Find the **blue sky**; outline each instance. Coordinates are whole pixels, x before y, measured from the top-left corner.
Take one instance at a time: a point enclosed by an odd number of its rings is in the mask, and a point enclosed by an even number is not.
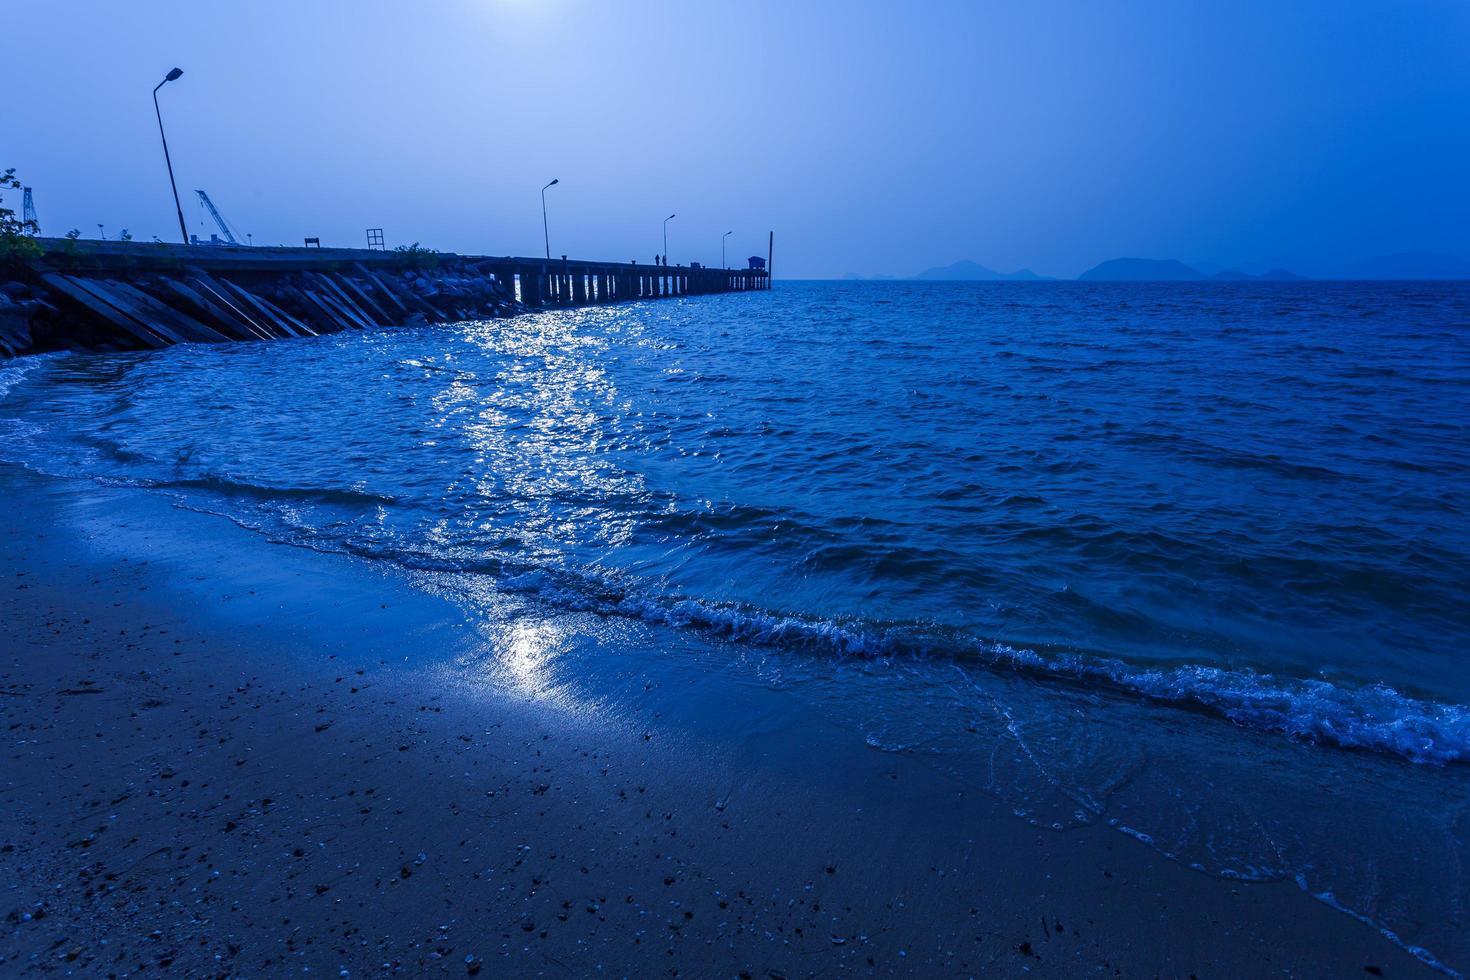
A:
[[[548,179],[553,252],[645,261],[661,248],[661,219],[669,213],[672,260],[718,262],[721,234],[731,229],[731,256],[762,252],[773,228],[780,276],[905,273],[961,259],[1067,277],[1115,255],[1167,257],[1226,266],[1280,256],[1333,262],[1413,248],[1470,254],[1470,5],[1460,0],[1377,2],[1085,2],[947,3],[472,0],[408,3],[255,0],[247,4],[9,0],[0,18],[7,44],[0,75],[6,97],[0,159],[32,185],[45,232],[129,228],[137,239],[178,234],[148,93],[174,64],[186,73],[160,93],[190,230],[209,232],[191,189],[206,188],[229,220],[260,243],[362,244],[367,226],[383,226],[388,240],[466,252],[538,254],[542,237],[539,189]]]

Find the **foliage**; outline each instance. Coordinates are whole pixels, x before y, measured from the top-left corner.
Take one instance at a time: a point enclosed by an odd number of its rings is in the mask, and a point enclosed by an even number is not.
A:
[[[406,258],[410,266],[417,269],[430,269],[438,267],[440,260],[439,253],[435,250],[421,246],[417,241],[407,246],[396,246],[395,251]]]
[[[123,228],[118,239],[120,241],[127,242],[132,240],[133,236],[127,228]]]
[[[65,238],[70,241],[75,241],[79,239],[81,234],[79,229],[73,228],[66,233]]]
[[[0,261],[13,261],[41,255],[41,249],[32,237],[40,232],[36,222],[18,219],[14,210],[0,206]],[[14,168],[8,168],[0,178],[0,189],[20,189],[22,185],[16,176]]]

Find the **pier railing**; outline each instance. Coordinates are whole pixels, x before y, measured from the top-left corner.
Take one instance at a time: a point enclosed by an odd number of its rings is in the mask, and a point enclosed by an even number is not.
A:
[[[563,259],[557,260],[514,258],[481,260],[507,283],[516,282],[518,300],[529,305],[578,305],[768,289],[771,282],[765,270],[743,270],[689,266],[645,265],[637,263],[610,263]]]

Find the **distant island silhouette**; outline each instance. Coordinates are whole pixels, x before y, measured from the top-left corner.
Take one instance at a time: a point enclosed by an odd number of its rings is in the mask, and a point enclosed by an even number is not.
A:
[[[1427,252],[1404,252],[1379,256],[1338,267],[1310,263],[1308,276],[1277,265],[1257,274],[1234,269],[1209,274],[1176,260],[1168,259],[1118,258],[1101,263],[1077,277],[1082,281],[1286,281],[1306,279],[1349,280],[1470,280],[1470,262],[1451,254]]]
[[[1177,281],[1200,280],[1211,278],[1200,271],[1173,259],[1158,260],[1129,257],[1107,260],[1078,276],[1079,281]]]
[[[1220,281],[1225,282],[1327,280],[1375,281],[1396,280],[1470,280],[1470,261],[1448,253],[1416,251],[1381,255],[1341,266],[1308,259],[1268,259],[1210,273],[1175,259],[1117,258],[1104,261],[1078,276],[1077,281],[1104,282],[1145,282]],[[1037,282],[1055,281],[1055,277],[1041,276],[1027,268],[1004,274],[970,260],[961,260],[946,266],[930,268],[911,276],[845,274],[844,279],[855,281],[992,281]]]
[[[1160,260],[1137,258],[1119,258],[1103,262],[1078,276],[1079,281],[1246,281],[1288,281],[1306,278],[1285,269],[1274,268],[1256,276],[1234,269],[1208,274],[1177,260]]]
[[[1380,256],[1349,265],[1331,278],[1380,280],[1470,280],[1470,261],[1451,254],[1426,252],[1403,252]]]
[[[1031,270],[1024,268],[1012,273],[1001,273],[970,260],[959,260],[947,266],[930,268],[909,277],[898,277],[887,275],[866,276],[855,273],[848,273],[843,278],[849,280],[890,281],[901,278],[924,281],[1053,281],[1053,277],[1040,276]]]
[[[1001,273],[969,260],[961,260],[946,266],[929,268],[917,274],[914,279],[932,281],[1037,281],[1048,280],[1052,277],[1040,276],[1029,269],[1024,268],[1012,273]]]

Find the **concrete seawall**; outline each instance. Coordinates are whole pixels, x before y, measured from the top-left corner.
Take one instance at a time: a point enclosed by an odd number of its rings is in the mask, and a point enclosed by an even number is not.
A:
[[[419,251],[263,247],[241,248],[41,239],[42,255],[0,271],[0,356],[69,349],[116,350],[154,348],[176,343],[285,338],[413,323],[435,323],[506,316],[541,308],[656,299],[770,288],[767,271],[467,255]]]

